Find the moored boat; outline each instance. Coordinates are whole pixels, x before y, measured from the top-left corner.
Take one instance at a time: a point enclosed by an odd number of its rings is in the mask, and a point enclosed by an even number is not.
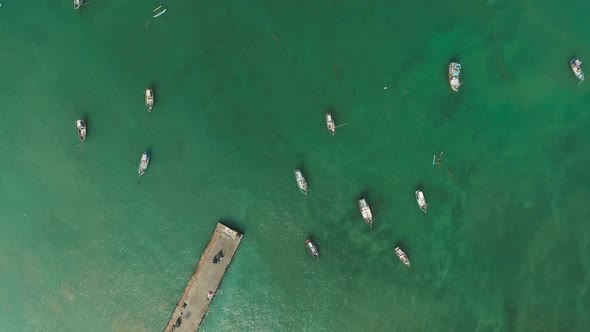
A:
[[[329,132],[333,135],[335,134],[336,127],[335,122],[330,112],[325,114],[325,119],[327,127]]]
[[[83,1],[84,0],[75,0],[73,1],[74,5],[74,9],[76,10],[80,9],[81,5],[82,7]]]
[[[164,8],[153,15],[153,18],[156,18],[164,14],[167,10],[168,9]],[[160,5],[160,7],[154,10],[154,12],[158,9],[162,7]]]
[[[297,183],[297,184],[300,190],[303,194],[307,195],[308,187],[307,182],[301,170],[298,169],[294,171]]]
[[[148,112],[151,112],[152,109],[154,104],[154,97],[153,90],[151,89],[146,89],[145,94],[145,102],[146,108]]]
[[[402,263],[409,268],[411,268],[411,264],[409,259],[406,253],[398,246],[396,246],[394,250],[397,256]]]
[[[581,68],[582,61],[575,57],[570,60],[570,66],[573,72],[578,79],[582,81],[584,80],[584,74]]]
[[[359,200],[358,201],[358,206],[364,220],[368,225],[372,228],[373,219],[372,214],[370,207],[364,198]]]
[[[319,251],[316,244],[315,243],[311,238],[308,238],[306,241],[306,245],[309,252],[312,256],[319,260]]]
[[[78,133],[79,138],[82,144],[83,144],[86,137],[87,130],[85,120],[83,119],[79,119],[76,121],[76,125]]]
[[[148,167],[150,159],[150,154],[147,152],[145,152],[143,153],[138,166],[138,173],[140,177],[144,174]]]
[[[427,213],[427,205],[423,192],[420,190],[416,190],[415,193],[416,200],[421,210],[425,213]]]
[[[452,62],[449,64],[448,77],[450,86],[453,91],[458,92],[459,88],[461,84],[460,79],[461,64],[457,62]]]

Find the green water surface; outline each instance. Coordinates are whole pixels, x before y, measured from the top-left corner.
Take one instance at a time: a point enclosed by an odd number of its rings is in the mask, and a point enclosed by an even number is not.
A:
[[[0,13],[0,331],[158,331],[164,328],[217,221],[222,220],[246,234],[200,329],[209,331],[590,331],[590,222],[590,170],[590,84],[579,84],[567,65],[572,55],[590,63],[588,1],[575,0],[564,4],[549,0],[431,1],[347,1],[309,0],[179,1],[92,0],[77,13],[69,0],[3,1]],[[450,60],[463,62],[461,92],[451,94],[445,74]],[[363,223],[355,201],[364,194],[374,211],[373,231]],[[150,167],[138,186],[136,166],[143,151],[152,151]],[[292,173],[301,166],[309,182],[309,196],[300,194]],[[79,148],[74,121],[82,116],[88,121],[88,139]],[[311,235],[319,244],[322,260],[318,263],[306,252],[304,240]],[[143,103],[145,87],[154,87],[157,102],[152,113],[147,113]],[[421,187],[429,203],[428,215],[421,214],[413,195]],[[399,243],[413,262],[408,271],[392,253]],[[327,132],[324,112],[331,110],[339,126],[334,138]],[[431,166],[432,155],[445,151],[441,169]],[[161,4],[169,10],[155,20],[151,10]]]

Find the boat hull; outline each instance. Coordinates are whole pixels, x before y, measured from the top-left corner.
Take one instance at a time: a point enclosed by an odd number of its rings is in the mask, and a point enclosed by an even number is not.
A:
[[[398,246],[396,246],[394,250],[396,254],[399,259],[406,267],[411,268],[411,264],[409,259],[406,253]]]
[[[460,79],[460,72],[461,66],[459,63],[455,62],[451,62],[449,65],[448,74],[449,85],[453,91],[458,92],[461,84]]]
[[[419,190],[418,189],[415,193],[416,200],[418,205],[423,212],[424,213],[426,214],[427,212],[427,205],[423,192]]]
[[[294,172],[297,183],[299,189],[303,194],[307,195],[308,187],[307,182],[301,170],[295,170]]]
[[[141,177],[144,174],[147,169],[149,165],[150,158],[150,154],[146,152],[146,153],[143,154],[138,166],[138,173]]]
[[[584,74],[581,68],[581,63],[583,63],[576,58],[572,58],[570,61],[570,67],[575,76],[580,80],[584,80]]]
[[[372,228],[373,219],[372,214],[370,207],[364,198],[359,200],[358,201],[358,206],[362,216],[365,222],[366,223]]]
[[[87,129],[85,122],[83,119],[79,119],[81,120],[77,120],[76,123],[79,138],[82,144],[83,143],[84,143],[86,137]]]
[[[147,111],[149,112],[153,109],[154,101],[154,97],[153,90],[149,89],[146,89],[145,96],[145,103]]]
[[[335,122],[330,112],[325,114],[325,119],[328,131],[333,135],[335,135],[335,133],[336,127]]]
[[[306,242],[306,246],[308,250],[309,253],[315,258],[319,260],[319,251],[316,244],[315,243],[312,239],[307,239]]]
[[[153,15],[153,18],[156,18],[164,14],[167,10],[166,8],[163,9]]]

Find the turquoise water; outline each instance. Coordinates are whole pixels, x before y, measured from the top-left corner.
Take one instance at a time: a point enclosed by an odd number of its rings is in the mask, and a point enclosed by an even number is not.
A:
[[[157,1],[95,0],[75,13],[70,1],[4,1],[0,11],[0,155],[0,331],[162,331],[218,219],[244,232],[245,237],[202,325],[202,331],[589,331],[590,269],[586,255],[590,249],[588,187],[590,100],[587,83],[578,85],[567,64],[574,54],[590,64],[590,45],[585,42],[590,4],[578,0],[561,7],[550,1],[433,2],[421,4],[404,1],[241,1],[164,1],[168,13],[157,19],[150,18]],[[450,93],[445,72],[450,59],[463,62],[463,85],[459,94]],[[355,202],[364,193],[375,212],[373,231],[364,226]],[[136,165],[145,149],[152,152],[150,167],[138,186]],[[310,184],[307,198],[297,190],[293,168],[302,167]],[[73,123],[84,115],[88,122],[88,139],[81,149]],[[310,235],[318,241],[322,257],[318,264],[307,254],[304,241]],[[412,270],[405,269],[393,254],[394,244],[400,244],[412,259]],[[145,111],[142,94],[147,86],[155,87],[156,103],[152,114]],[[422,187],[430,206],[426,217],[419,211],[412,192]],[[323,115],[331,109],[339,126],[333,139],[326,130]],[[432,155],[445,151],[441,169],[431,166]]]

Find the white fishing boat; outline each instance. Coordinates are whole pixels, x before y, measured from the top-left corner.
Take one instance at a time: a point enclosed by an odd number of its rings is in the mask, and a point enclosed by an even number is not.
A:
[[[79,119],[76,121],[76,125],[78,133],[79,138],[82,144],[83,144],[86,137],[87,130],[86,126],[85,121],[84,119]]]
[[[425,213],[427,213],[427,205],[423,192],[420,190],[416,190],[415,193],[416,200],[421,210]]]
[[[456,62],[452,62],[449,64],[448,77],[450,86],[453,91],[458,92],[459,88],[461,84],[460,79],[461,64]]]
[[[309,252],[313,257],[319,260],[319,251],[315,242],[310,238],[306,240],[306,245]]]
[[[83,0],[75,0],[73,1],[74,5],[74,9],[76,10],[80,9],[80,8],[83,4]]]
[[[138,171],[139,177],[138,184],[141,179],[141,176],[144,174],[148,167],[150,159],[150,153],[146,152],[143,153],[138,166]]]
[[[307,182],[301,170],[298,169],[294,171],[297,183],[297,184],[301,192],[307,195],[308,187]]]
[[[411,264],[409,259],[406,253],[398,246],[396,246],[394,250],[397,256],[402,263],[409,268],[411,268]]]
[[[148,112],[151,112],[152,109],[154,104],[154,97],[153,90],[151,89],[146,89],[145,94],[145,102],[146,108]]]
[[[335,134],[336,127],[335,122],[330,112],[325,114],[325,119],[327,127],[329,132],[333,135]]]
[[[370,207],[364,198],[359,200],[358,201],[358,206],[364,220],[368,225],[372,228],[373,219],[372,214]]]
[[[584,74],[581,68],[582,61],[575,57],[570,60],[570,66],[573,72],[578,79],[582,81],[584,80]]]

